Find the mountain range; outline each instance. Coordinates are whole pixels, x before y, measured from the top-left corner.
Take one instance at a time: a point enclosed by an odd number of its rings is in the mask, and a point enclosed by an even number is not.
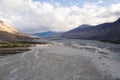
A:
[[[87,25],[83,25],[71,30],[66,32],[61,35],[61,37],[68,38],[84,39],[99,40],[120,40],[120,17],[117,21],[113,22],[100,24],[95,26]]]
[[[66,38],[81,39],[99,40],[120,40],[120,17],[119,19],[113,22],[100,24],[95,26],[87,25],[82,25],[69,31],[61,33],[58,33],[50,31],[39,33],[34,33],[33,35],[41,37],[59,37]],[[10,26],[6,24],[2,21],[0,21],[0,41],[23,41],[31,39],[30,37],[16,29],[15,28]]]

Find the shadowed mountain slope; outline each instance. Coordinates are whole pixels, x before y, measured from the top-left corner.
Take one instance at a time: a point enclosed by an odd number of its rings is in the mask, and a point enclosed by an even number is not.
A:
[[[84,28],[81,26],[72,30],[69,31],[62,34],[62,37],[69,38],[85,39],[100,40],[120,40],[120,17],[117,21],[109,23],[106,23],[94,26],[89,26]]]

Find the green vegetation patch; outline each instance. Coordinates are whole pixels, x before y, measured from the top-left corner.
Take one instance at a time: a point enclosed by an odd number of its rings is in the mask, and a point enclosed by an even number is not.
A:
[[[17,43],[5,42],[0,42],[0,48],[7,48],[20,47],[30,47],[32,45],[30,44]]]
[[[21,53],[27,51],[31,50],[27,48],[16,47],[18,48],[0,48],[0,57],[3,56],[13,54]]]
[[[6,55],[14,54],[21,53],[27,51],[31,50],[27,47],[35,46],[37,44],[47,44],[47,42],[0,42],[0,57]]]
[[[21,52],[29,51],[31,49],[27,48],[31,46],[31,44],[25,43],[11,42],[0,42],[0,56],[4,56],[10,54],[8,55],[12,54],[23,53]]]

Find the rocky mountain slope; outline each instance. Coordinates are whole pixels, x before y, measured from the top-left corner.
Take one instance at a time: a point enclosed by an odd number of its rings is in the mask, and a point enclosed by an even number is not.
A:
[[[62,37],[69,38],[85,39],[100,40],[120,40],[120,17],[117,21],[109,23],[106,23],[94,26],[90,26],[83,28],[84,27],[79,27],[75,29],[69,31],[62,34]]]
[[[0,41],[23,41],[28,39],[31,37],[29,37],[16,29],[6,24],[2,21],[0,21]]]
[[[14,34],[20,33],[22,36],[23,34],[19,32],[19,31],[12,27],[11,27],[3,22],[4,21],[0,21],[0,31],[7,32],[13,34]]]

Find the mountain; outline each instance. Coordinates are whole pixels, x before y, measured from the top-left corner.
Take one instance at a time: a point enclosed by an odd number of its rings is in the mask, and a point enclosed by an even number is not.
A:
[[[12,34],[25,35],[23,34],[19,31],[12,27],[11,27],[3,22],[4,21],[0,21],[0,31],[7,32]]]
[[[0,21],[0,41],[23,41],[29,39],[31,38],[29,37],[16,29],[6,24],[2,21]]]
[[[50,37],[54,35],[55,33],[56,35],[56,32],[48,31],[46,32],[36,33],[32,34],[39,37]]]
[[[91,26],[87,24],[83,24],[85,25],[82,25],[76,28],[69,31],[69,33],[72,32],[72,33],[75,32],[79,32],[79,30],[90,27]]]
[[[62,34],[62,37],[66,38],[70,38],[85,39],[100,40],[120,40],[120,17],[117,21],[109,23],[105,23],[94,26],[90,26],[83,28],[81,28],[81,26],[72,30],[69,31]]]

